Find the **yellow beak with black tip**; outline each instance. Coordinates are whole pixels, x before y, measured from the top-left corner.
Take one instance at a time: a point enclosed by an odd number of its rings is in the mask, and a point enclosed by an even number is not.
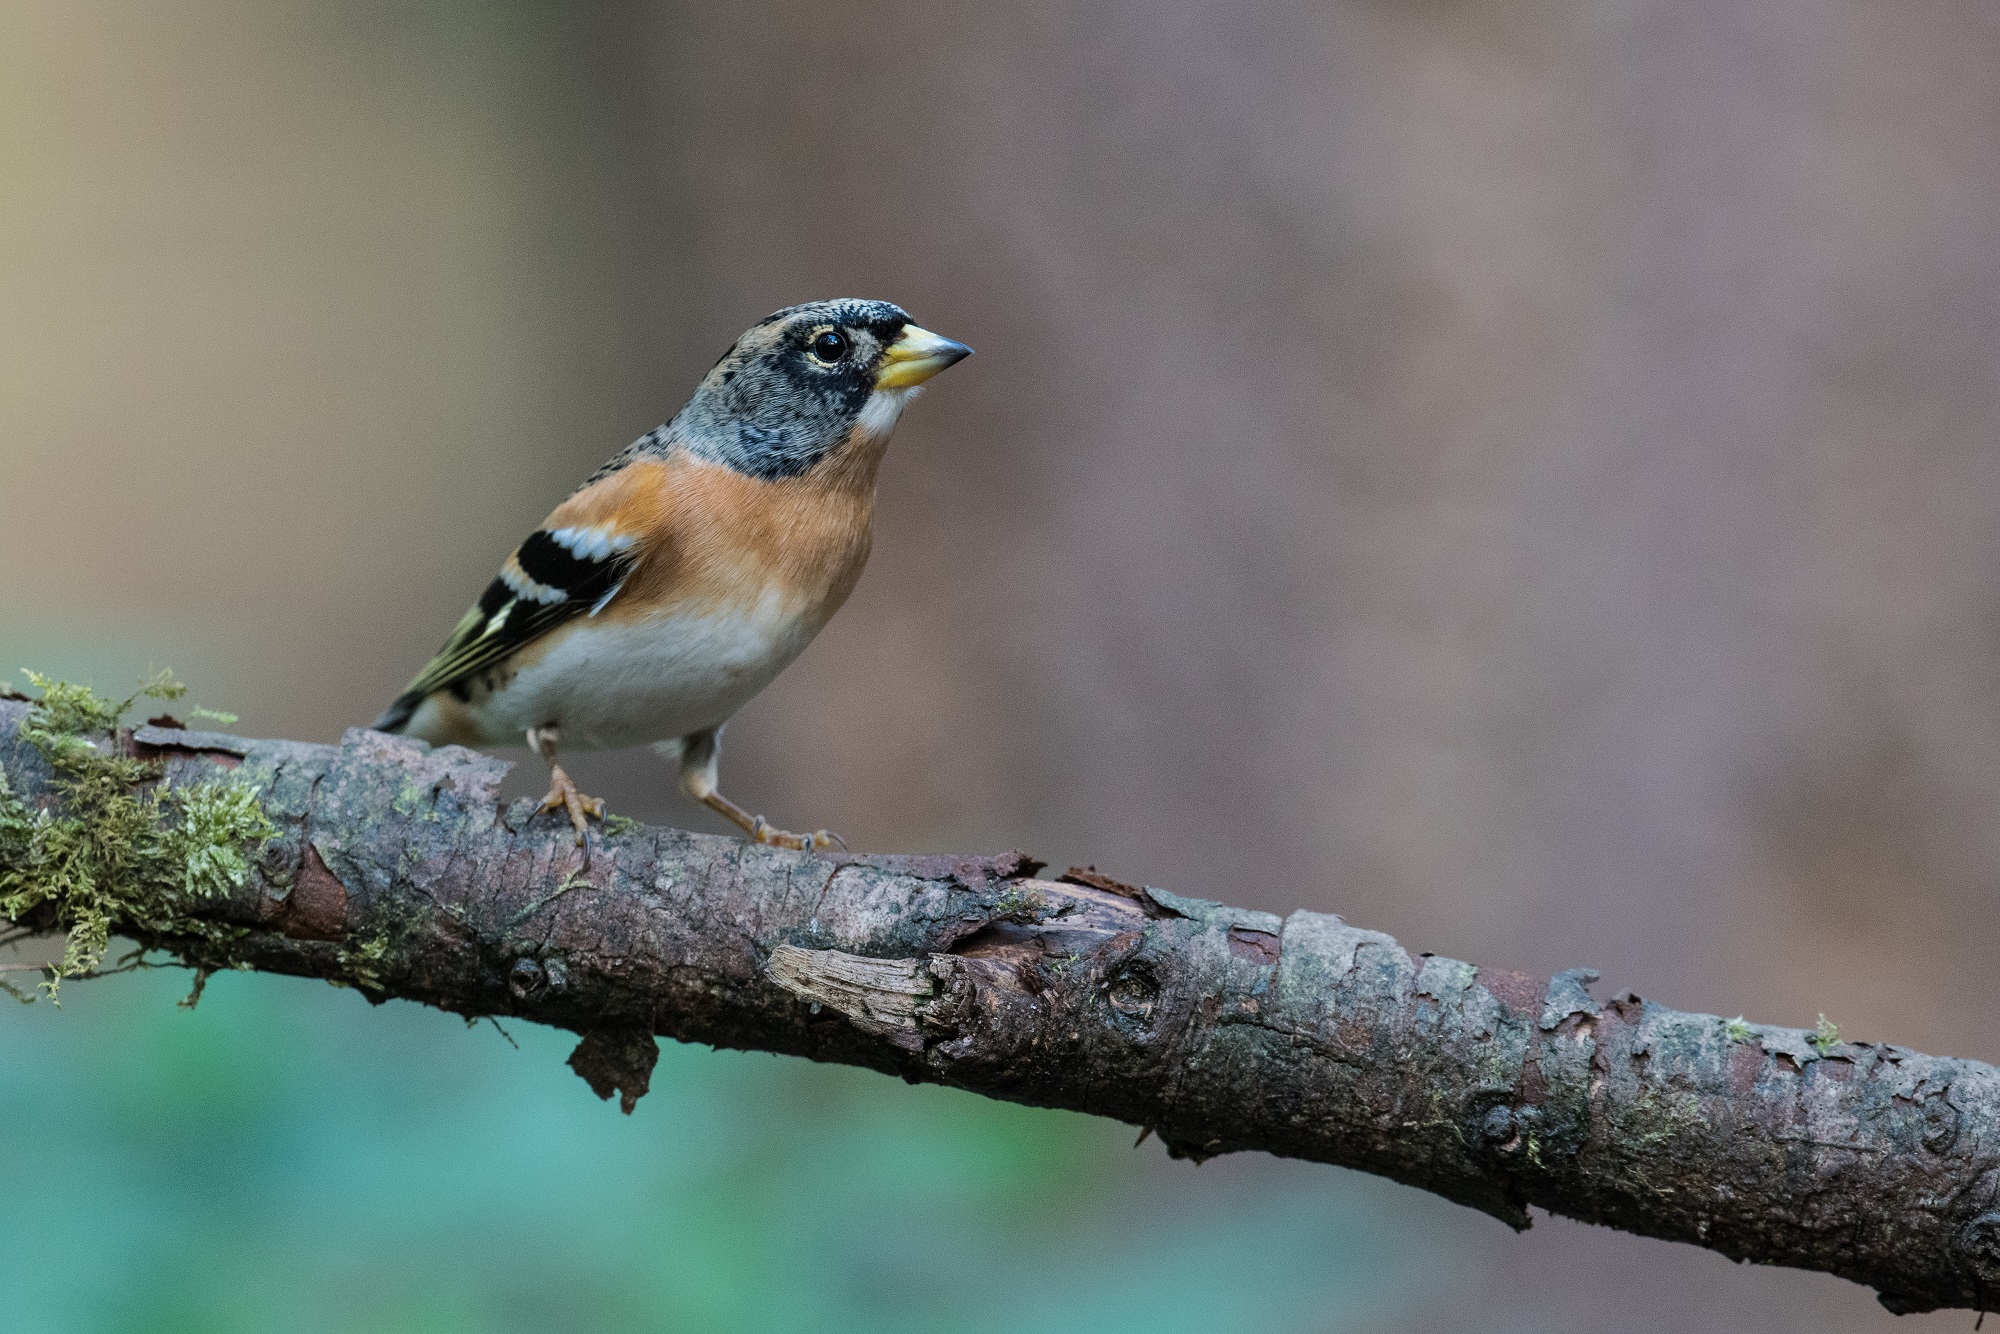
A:
[[[908,388],[922,384],[936,374],[973,353],[970,347],[926,330],[914,324],[906,324],[897,339],[885,350],[874,383],[876,389]]]

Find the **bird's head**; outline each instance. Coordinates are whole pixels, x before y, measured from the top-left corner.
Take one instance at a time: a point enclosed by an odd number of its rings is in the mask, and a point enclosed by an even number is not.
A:
[[[880,444],[891,431],[906,401],[932,376],[970,354],[971,348],[918,327],[901,308],[888,302],[844,299],[808,303],[776,311],[750,328],[718,359],[669,430],[696,455],[754,476],[772,480],[804,474],[852,444]]]

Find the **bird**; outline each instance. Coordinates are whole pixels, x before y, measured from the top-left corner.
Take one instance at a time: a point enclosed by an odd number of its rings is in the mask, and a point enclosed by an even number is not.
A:
[[[589,864],[591,819],[604,819],[605,803],[580,792],[558,761],[561,753],[649,743],[677,767],[681,792],[727,818],[757,843],[809,852],[845,842],[829,830],[788,833],[729,800],[719,788],[720,739],[726,722],[800,654],[851,594],[871,550],[877,469],[897,420],[928,379],[971,354],[972,348],[922,328],[894,303],[847,298],[789,306],[755,323],[721,355],[674,418],[641,436],[593,473],[517,546],[439,651],[372,726],[434,743],[484,747],[526,742],[549,766],[550,788],[535,813],[564,812]]]

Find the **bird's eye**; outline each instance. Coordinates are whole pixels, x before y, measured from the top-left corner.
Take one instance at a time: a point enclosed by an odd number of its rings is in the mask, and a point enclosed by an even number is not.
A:
[[[827,330],[817,335],[810,344],[811,353],[817,360],[830,365],[836,363],[846,354],[849,345],[846,337],[837,331]]]

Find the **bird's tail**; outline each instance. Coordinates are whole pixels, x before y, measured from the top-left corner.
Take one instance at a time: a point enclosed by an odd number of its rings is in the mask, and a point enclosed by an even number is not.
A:
[[[407,725],[423,700],[423,695],[413,692],[400,695],[383,714],[371,725],[374,730],[390,733],[400,733]]]

